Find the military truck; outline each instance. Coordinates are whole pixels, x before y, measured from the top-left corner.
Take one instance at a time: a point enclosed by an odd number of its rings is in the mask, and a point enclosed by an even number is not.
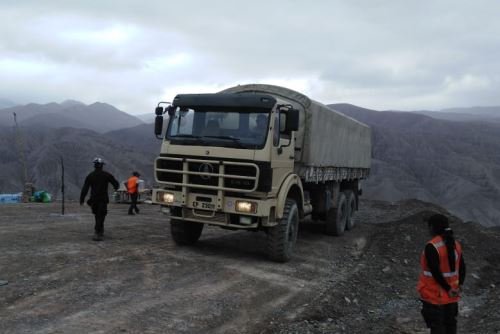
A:
[[[161,151],[154,164],[156,182],[159,186],[153,190],[153,201],[163,207],[163,211],[170,215],[171,234],[176,244],[192,245],[199,239],[205,224],[214,225],[229,229],[261,230],[267,233],[267,254],[270,259],[279,262],[289,261],[293,253],[300,221],[323,223],[326,234],[338,236],[353,228],[355,212],[358,208],[362,180],[369,176],[371,157],[371,133],[369,127],[295,91],[273,85],[252,84],[236,86],[214,94],[179,94],[171,103],[160,102],[156,108],[155,133],[162,141]],[[163,129],[163,114],[168,114],[167,130]]]

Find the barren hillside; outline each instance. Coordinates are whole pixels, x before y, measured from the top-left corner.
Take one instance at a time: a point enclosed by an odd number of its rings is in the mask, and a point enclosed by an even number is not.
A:
[[[105,169],[111,172],[120,181],[129,177],[133,170],[137,170],[150,186],[153,179],[152,163],[155,157],[153,153],[128,145],[126,140],[112,139],[103,134],[84,129],[67,128],[51,129],[40,127],[24,127],[22,129],[29,179],[33,181],[37,188],[48,191],[54,195],[59,196],[61,184],[61,169],[60,158],[64,157],[66,193],[68,199],[77,199],[86,175],[93,170],[92,160],[97,156],[103,157],[106,162]],[[0,133],[0,166],[2,173],[0,180],[0,193],[9,192],[19,192],[22,188],[23,170],[20,162],[17,144],[11,127]]]
[[[457,122],[434,119],[430,117],[413,113],[401,112],[379,112],[346,104],[330,105],[335,109],[363,122],[371,126],[373,135],[373,162],[371,176],[365,183],[366,197],[391,201],[410,198],[416,198],[441,205],[466,220],[472,220],[488,226],[498,225],[500,221],[500,133],[500,124],[481,122]]]

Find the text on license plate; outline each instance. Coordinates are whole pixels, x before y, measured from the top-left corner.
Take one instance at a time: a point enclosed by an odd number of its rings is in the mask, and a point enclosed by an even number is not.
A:
[[[192,205],[193,205],[194,208],[203,209],[211,209],[211,210],[215,209],[215,204],[203,202],[193,201]]]

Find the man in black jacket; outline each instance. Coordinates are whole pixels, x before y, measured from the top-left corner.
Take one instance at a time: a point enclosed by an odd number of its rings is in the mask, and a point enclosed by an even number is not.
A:
[[[103,241],[104,221],[107,214],[107,204],[109,203],[108,188],[110,182],[116,192],[119,186],[118,181],[109,173],[103,170],[104,161],[100,158],[95,158],[93,162],[95,170],[86,177],[84,185],[81,192],[80,201],[80,205],[83,205],[84,201],[90,187],[91,191],[90,197],[87,203],[91,206],[95,219],[95,234],[92,240],[99,241]]]

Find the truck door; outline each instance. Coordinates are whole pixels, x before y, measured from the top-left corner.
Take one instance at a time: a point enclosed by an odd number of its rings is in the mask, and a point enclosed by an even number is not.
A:
[[[293,171],[294,163],[294,152],[293,135],[286,135],[281,131],[284,127],[284,120],[277,108],[272,114],[273,118],[272,132],[273,136],[272,140],[271,159],[272,157],[271,165],[273,172],[273,192],[277,192],[285,177]]]

